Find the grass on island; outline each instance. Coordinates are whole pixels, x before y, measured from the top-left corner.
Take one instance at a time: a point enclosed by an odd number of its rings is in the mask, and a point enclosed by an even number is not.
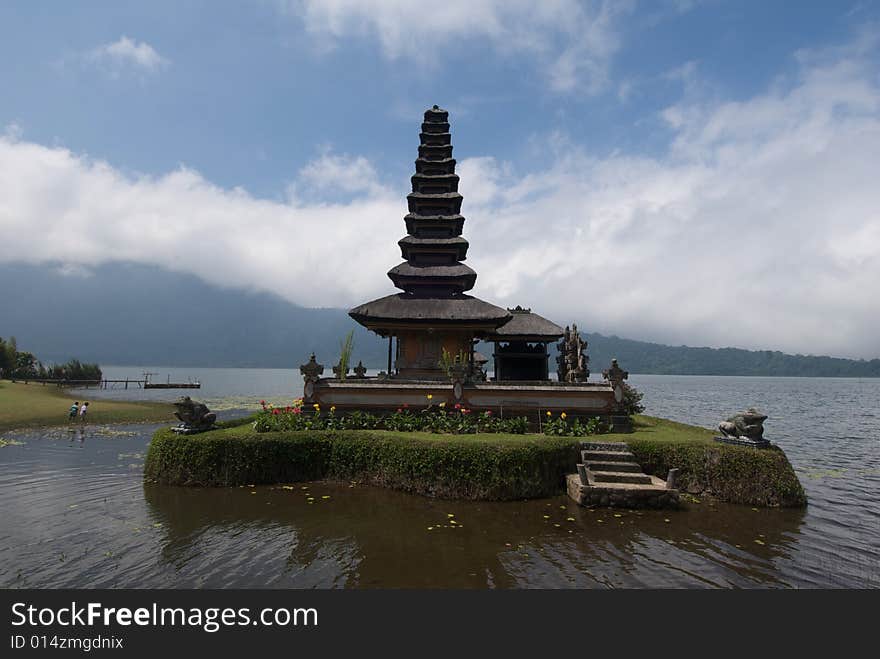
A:
[[[661,442],[706,443],[711,442],[715,433],[707,429],[651,416],[637,415],[633,417],[634,434],[613,433],[579,437],[570,437],[571,441],[618,441],[625,442],[636,438]],[[460,434],[374,430],[368,430],[370,434],[384,438],[401,438],[414,439],[432,442],[454,442],[463,441],[473,443],[498,444],[525,444],[548,436],[538,433],[516,434],[490,433]],[[256,435],[250,424],[254,417],[250,416],[244,424],[240,421],[231,421],[224,424],[224,428],[218,432],[225,436],[240,437]],[[262,433],[268,437],[274,433]]]
[[[87,424],[103,424],[157,422],[172,421],[172,406],[166,403],[115,401],[72,397],[69,392],[56,386],[0,380],[0,431],[22,428],[60,426],[68,424],[68,410],[75,400],[88,400],[90,404],[87,419]]]
[[[627,437],[650,440],[657,442],[680,442],[687,443],[691,442],[706,443],[711,443],[713,438],[717,433],[705,428],[695,426],[655,417],[640,415],[634,415],[633,420],[634,435],[620,435],[621,441],[627,441]]]

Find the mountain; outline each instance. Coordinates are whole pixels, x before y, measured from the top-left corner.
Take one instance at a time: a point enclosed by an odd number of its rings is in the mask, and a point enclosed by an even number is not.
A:
[[[0,337],[16,336],[20,349],[34,352],[43,362],[64,362],[73,356],[83,361],[110,364],[293,368],[305,362],[312,350],[328,365],[339,354],[339,343],[348,331],[355,329],[355,358],[377,365],[387,358],[387,344],[357,325],[340,309],[309,309],[293,305],[275,295],[215,287],[191,275],[170,272],[159,268],[128,264],[114,264],[95,267],[90,276],[60,274],[58,269],[2,263],[0,273]]]
[[[348,331],[355,330],[354,361],[361,360],[371,368],[386,368],[387,343],[355,324],[343,309],[313,309],[297,306],[271,294],[215,287],[193,276],[142,265],[111,264],[94,267],[89,275],[64,273],[59,268],[18,264],[0,264],[0,337],[16,336],[20,349],[34,352],[42,361],[60,363],[72,358],[104,364],[294,368],[305,361],[312,350],[328,368],[339,355],[339,343]],[[614,357],[631,373],[673,374],[880,377],[880,358],[868,361],[727,348],[676,347],[586,332],[591,371],[598,376]],[[491,345],[481,345],[480,351],[491,357]]]

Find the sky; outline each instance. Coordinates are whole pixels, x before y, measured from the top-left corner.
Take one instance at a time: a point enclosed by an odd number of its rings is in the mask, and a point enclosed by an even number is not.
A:
[[[498,305],[523,305],[562,324],[577,320],[582,330],[679,345],[727,346],[863,358],[880,357],[880,2],[762,2],[711,0],[595,1],[446,0],[442,3],[366,0],[268,0],[251,2],[5,2],[0,5],[0,262],[43,264],[71,277],[90,277],[91,267],[113,261],[154,264],[219,286],[273,292],[299,305],[346,308],[396,291],[384,273],[397,264],[422,111],[435,103],[449,110],[471,265],[479,274],[473,294]]]

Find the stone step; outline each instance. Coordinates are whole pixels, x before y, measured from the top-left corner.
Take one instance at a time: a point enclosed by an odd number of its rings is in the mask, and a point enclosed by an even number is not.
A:
[[[598,451],[628,452],[628,445],[624,442],[607,442],[585,441],[581,443],[581,448],[585,450]]]
[[[586,461],[585,466],[592,471],[615,472],[642,473],[642,469],[640,465],[634,462],[608,462]]]
[[[635,456],[630,452],[624,451],[583,450],[581,453],[583,463],[590,462],[635,462]]]
[[[621,483],[636,484],[653,485],[652,477],[643,473],[615,472],[601,472],[589,471],[589,479],[591,484],[595,483],[599,484],[604,483]]]

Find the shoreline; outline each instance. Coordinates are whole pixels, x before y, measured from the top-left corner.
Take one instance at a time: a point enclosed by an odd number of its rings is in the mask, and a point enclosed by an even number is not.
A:
[[[29,430],[27,429],[75,426],[80,426],[79,420],[67,422],[67,410],[76,399],[72,397],[69,390],[58,386],[0,380],[0,431]],[[100,398],[91,398],[85,425],[105,425],[172,422],[173,418],[171,405],[165,402],[108,400]]]

